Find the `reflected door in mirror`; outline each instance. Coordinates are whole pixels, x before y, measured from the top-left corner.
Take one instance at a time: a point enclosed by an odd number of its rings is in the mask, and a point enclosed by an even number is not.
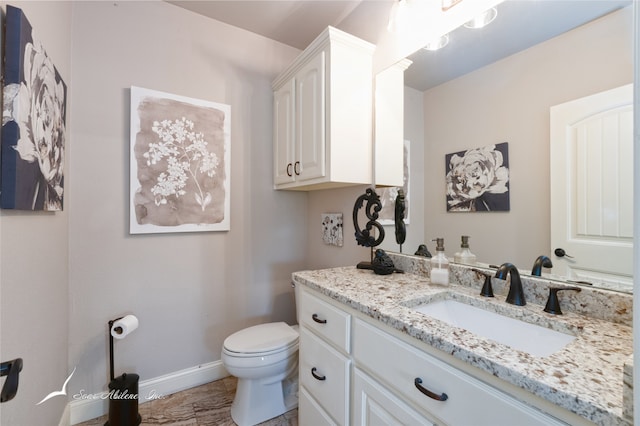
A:
[[[608,280],[632,282],[633,254],[633,108],[632,84],[555,106],[551,110],[551,253],[557,248],[562,248],[573,257],[557,257],[553,258],[554,272],[571,278],[589,281]]]

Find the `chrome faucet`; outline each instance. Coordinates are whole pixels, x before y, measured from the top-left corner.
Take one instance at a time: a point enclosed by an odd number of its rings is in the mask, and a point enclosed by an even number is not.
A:
[[[506,280],[509,273],[511,275],[509,291],[506,300],[507,303],[513,304],[518,306],[522,306],[526,305],[523,289],[519,273],[516,267],[510,263],[503,263],[498,269],[496,273],[495,278]]]
[[[536,276],[541,276],[541,273],[542,267],[549,268],[553,267],[553,265],[551,261],[548,256],[542,255],[538,256],[534,263],[532,270],[531,275]]]

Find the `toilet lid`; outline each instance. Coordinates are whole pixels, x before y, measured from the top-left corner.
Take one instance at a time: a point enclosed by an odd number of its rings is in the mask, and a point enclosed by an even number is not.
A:
[[[239,331],[226,338],[223,345],[228,351],[240,353],[262,353],[284,348],[298,340],[298,333],[284,322],[275,322],[257,325]]]

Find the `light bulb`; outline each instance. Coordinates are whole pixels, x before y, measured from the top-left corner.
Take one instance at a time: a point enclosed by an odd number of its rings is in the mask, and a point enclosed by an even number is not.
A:
[[[423,48],[424,49],[430,51],[435,51],[440,49],[444,47],[448,44],[449,40],[449,36],[450,35],[446,34],[435,40],[426,44]]]
[[[474,29],[478,29],[484,27],[493,21],[497,16],[497,8],[491,8],[469,21],[464,24],[464,27]]]

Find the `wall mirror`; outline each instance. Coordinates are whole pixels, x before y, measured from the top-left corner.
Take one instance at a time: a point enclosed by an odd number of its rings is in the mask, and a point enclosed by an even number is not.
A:
[[[418,243],[425,243],[432,252],[435,247],[431,239],[445,237],[446,254],[450,257],[460,250],[461,235],[470,235],[470,248],[480,263],[498,265],[507,262],[515,263],[523,274],[530,274],[537,256],[547,255],[556,267],[570,259],[555,256],[551,238],[551,185],[550,110],[554,106],[633,83],[633,34],[632,1],[550,0],[507,0],[497,6],[497,18],[483,29],[459,28],[450,33],[448,46],[436,51],[420,50],[408,57],[413,63],[405,73],[405,138],[410,139],[412,156],[418,152],[419,161],[411,160],[410,185],[408,200],[410,218],[403,253],[414,254]],[[504,143],[508,143],[509,191],[509,210],[488,212],[447,212],[445,176],[447,154]],[[593,285],[628,292],[632,290],[632,276],[611,280],[605,276],[586,280]],[[565,276],[557,267],[544,269],[543,275],[558,280],[576,280],[575,276]],[[391,226],[381,247],[391,251],[398,251]],[[616,256],[602,248],[602,257]],[[632,199],[632,193],[622,195]]]

